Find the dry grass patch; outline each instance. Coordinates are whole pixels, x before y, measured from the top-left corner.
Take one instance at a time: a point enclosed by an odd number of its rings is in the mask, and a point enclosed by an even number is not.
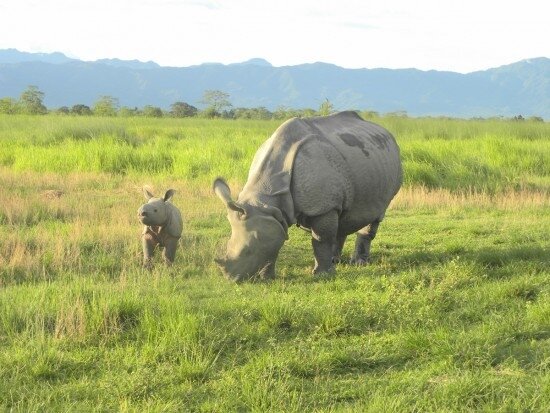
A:
[[[422,186],[410,186],[408,187],[403,187],[392,202],[391,208],[396,209],[433,208],[462,207],[495,208],[502,210],[520,210],[527,207],[539,207],[541,208],[550,207],[550,192],[539,190],[531,190],[507,191],[500,193],[492,194],[487,192],[470,190],[471,191],[452,191],[440,188],[436,189],[432,189]]]

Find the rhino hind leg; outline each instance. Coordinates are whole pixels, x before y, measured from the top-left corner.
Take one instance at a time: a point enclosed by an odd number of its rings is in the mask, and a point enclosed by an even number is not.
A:
[[[163,251],[163,256],[166,266],[170,266],[174,263],[178,242],[178,238],[173,237],[169,237],[166,241],[165,243],[165,247]]]
[[[333,251],[332,261],[334,264],[338,264],[342,262],[341,254],[347,237],[346,235],[338,235],[336,239],[336,243],[334,244]]]
[[[313,270],[313,274],[326,273],[334,271],[333,255],[337,239],[338,215],[336,211],[330,211],[328,213],[311,218],[312,241],[312,245],[315,258],[315,265]]]
[[[350,264],[361,265],[367,264],[370,260],[370,249],[372,240],[375,238],[380,222],[381,221],[377,220],[358,231],[355,246],[355,250],[353,255],[350,261]]]

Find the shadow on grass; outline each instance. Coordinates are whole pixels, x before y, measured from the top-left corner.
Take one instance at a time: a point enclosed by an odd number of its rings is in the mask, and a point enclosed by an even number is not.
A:
[[[522,263],[528,262],[531,265],[540,266],[540,269],[549,268],[550,264],[550,255],[546,250],[539,246],[530,245],[532,246],[520,246],[509,248],[481,248],[477,250],[471,250],[465,249],[459,255],[451,252],[427,251],[420,251],[400,256],[396,256],[393,260],[388,257],[392,264],[399,267],[418,267],[431,264],[439,264],[448,262],[459,257],[467,262],[472,262],[480,266],[490,269],[498,269],[511,264]],[[380,259],[373,254],[374,264]]]
[[[510,360],[514,360],[520,366],[525,369],[535,368],[538,366],[548,365],[548,361],[545,343],[550,337],[550,331],[544,330],[533,330],[531,331],[525,331],[517,332],[507,339],[499,341],[494,347],[491,364],[494,366],[501,364],[505,364]]]

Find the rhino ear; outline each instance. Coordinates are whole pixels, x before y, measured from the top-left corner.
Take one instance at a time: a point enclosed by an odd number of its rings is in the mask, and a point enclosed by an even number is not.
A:
[[[242,220],[246,217],[246,209],[242,206],[236,203],[231,197],[231,193],[229,187],[223,178],[216,178],[213,184],[213,189],[216,194],[222,201],[228,209],[238,212]]]
[[[218,177],[214,180],[213,185],[213,189],[215,193],[222,201],[227,207],[228,202],[232,202],[231,196],[231,192],[229,187],[223,178]]]
[[[149,191],[146,187],[143,187],[143,193],[146,199],[148,200],[154,197],[154,195],[150,192]]]
[[[246,214],[246,209],[240,205],[235,202],[231,200],[231,201],[226,204],[228,205],[226,205],[228,209],[235,211],[239,213],[239,218],[244,220],[245,219],[247,218]]]
[[[165,194],[163,199],[164,199],[165,202],[169,201],[174,196],[176,191],[173,189],[169,189]]]

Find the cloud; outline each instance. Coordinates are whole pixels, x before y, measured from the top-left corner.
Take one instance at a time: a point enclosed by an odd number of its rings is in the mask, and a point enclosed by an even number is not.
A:
[[[342,27],[361,30],[376,30],[380,28],[379,26],[372,25],[367,23],[353,22],[345,21],[347,22],[340,22],[338,25]]]
[[[206,8],[212,10],[220,9],[221,5],[217,1],[203,0],[189,0],[183,2],[193,6],[197,6]]]

